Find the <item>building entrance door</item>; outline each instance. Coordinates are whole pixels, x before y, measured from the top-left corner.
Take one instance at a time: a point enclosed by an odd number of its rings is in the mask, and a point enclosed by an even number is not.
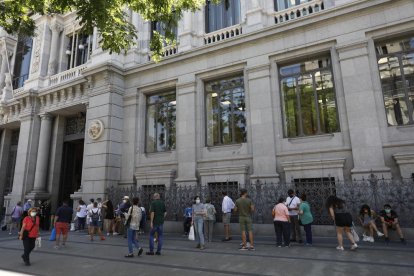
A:
[[[63,154],[61,176],[59,192],[59,206],[63,200],[68,199],[71,206],[73,205],[70,199],[70,195],[76,191],[81,188],[82,170],[83,157],[84,143],[84,139],[76,140],[65,142],[63,148]]]

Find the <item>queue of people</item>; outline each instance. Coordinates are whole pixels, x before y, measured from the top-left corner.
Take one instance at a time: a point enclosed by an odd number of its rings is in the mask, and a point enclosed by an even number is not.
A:
[[[141,205],[138,197],[134,197],[131,202],[128,196],[124,196],[120,205],[116,209],[110,200],[105,201],[90,199],[90,203],[87,207],[84,201],[80,199],[75,215],[78,225],[76,229],[81,230],[88,224],[88,234],[92,242],[94,235],[97,231],[101,240],[105,240],[102,229],[106,231],[108,235],[115,235],[119,232],[124,232],[127,239],[128,251],[125,257],[129,258],[134,257],[134,246],[139,257],[143,254],[143,248],[138,240],[138,234],[145,226],[145,210]],[[301,233],[301,227],[305,228],[305,246],[313,246],[312,231],[312,224],[314,219],[311,211],[312,207],[307,200],[307,194],[301,194],[299,198],[293,190],[289,190],[287,198],[279,198],[272,211],[277,247],[290,247],[292,242],[303,243]],[[224,191],[222,205],[224,230],[225,238],[221,241],[226,242],[231,240],[230,225],[232,213],[238,214],[240,231],[242,239],[239,251],[255,250],[252,218],[255,211],[254,203],[250,198],[246,189],[241,189],[239,198],[234,202]],[[406,244],[399,222],[397,213],[387,203],[378,214],[364,203],[360,210],[358,220],[364,230],[363,241],[374,242],[374,233],[379,237],[384,237],[387,244],[389,241],[389,230],[395,230],[399,236],[402,243]],[[195,229],[196,247],[203,251],[206,247],[206,242],[212,242],[214,225],[217,211],[209,198],[204,204],[199,196],[195,196],[191,207],[186,208],[184,214],[185,221],[184,226],[185,235],[189,232],[189,226]],[[329,196],[324,204],[335,226],[338,245],[336,249],[340,251],[344,251],[343,234],[348,238],[351,244],[350,250],[356,250],[358,245],[353,234],[354,220],[345,201],[337,196]],[[147,255],[161,255],[163,244],[163,225],[167,212],[165,204],[158,193],[154,193],[149,210],[150,229]],[[30,207],[27,211],[27,216],[23,218],[18,238],[23,241],[24,253],[21,257],[26,265],[30,265],[30,254],[35,247],[36,240],[39,239],[40,225],[40,207]],[[56,231],[55,249],[64,248],[68,238],[69,228],[73,215],[73,209],[68,206],[68,201],[64,200],[61,207],[57,209],[53,224]],[[24,209],[19,202],[12,212],[13,223],[17,223],[19,216],[23,216]],[[375,225],[379,218],[382,228],[382,233]],[[123,224],[117,223],[117,218]]]

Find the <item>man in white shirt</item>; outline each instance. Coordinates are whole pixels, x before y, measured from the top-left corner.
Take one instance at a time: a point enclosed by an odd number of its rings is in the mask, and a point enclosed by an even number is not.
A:
[[[299,223],[298,214],[299,206],[301,202],[299,198],[295,195],[295,192],[291,189],[289,190],[288,191],[288,196],[285,203],[289,211],[290,220],[291,226],[291,242],[296,242],[298,237],[298,242],[302,244],[301,232]]]
[[[230,231],[230,222],[232,209],[236,206],[235,205],[231,198],[228,195],[227,197],[227,192],[222,192],[223,196],[224,196],[222,204],[223,221],[225,238],[221,241],[227,241],[231,240]]]

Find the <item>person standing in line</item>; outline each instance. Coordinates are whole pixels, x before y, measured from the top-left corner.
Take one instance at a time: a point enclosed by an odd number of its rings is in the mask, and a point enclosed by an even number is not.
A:
[[[184,230],[184,235],[187,236],[188,236],[191,225],[192,219],[192,207],[189,206],[184,209],[184,224],[183,222]]]
[[[298,214],[299,206],[301,202],[300,200],[292,189],[291,189],[289,190],[288,191],[288,196],[286,200],[286,205],[289,211],[291,227],[291,242],[297,242],[302,243],[301,232],[299,223]]]
[[[87,213],[86,222],[88,226],[88,234],[90,234],[91,228],[91,224],[90,226],[91,220],[91,219],[89,215],[91,210],[94,208],[94,204],[95,200],[92,198],[91,197],[90,202],[87,206]]]
[[[279,198],[278,202],[274,207],[272,211],[272,214],[273,218],[276,237],[276,246],[278,247],[282,247],[282,236],[283,238],[284,247],[289,247],[290,245],[290,217],[288,209],[285,204],[286,202],[284,198]]]
[[[105,211],[105,218],[104,220],[105,228],[107,232],[107,236],[112,235],[117,235],[115,225],[115,216],[114,207],[111,200],[108,200],[102,203],[102,209],[106,210]]]
[[[76,210],[77,222],[77,227],[76,231],[84,230],[85,228],[87,213],[87,207],[85,203],[81,198],[79,201],[79,204]]]
[[[24,205],[23,207],[23,211],[22,218],[26,217],[27,215],[28,217],[28,211],[31,207],[32,209],[32,200],[30,199],[28,199]]]
[[[222,193],[223,197],[222,206],[222,211],[223,215],[222,216],[222,220],[224,227],[224,232],[225,236],[223,240],[221,241],[230,241],[231,239],[230,228],[231,214],[232,210],[235,206],[235,205],[232,199],[228,196],[226,191],[225,191],[223,192]]]
[[[89,231],[90,237],[90,241],[93,241],[93,237],[96,230],[97,231],[99,235],[101,240],[105,240],[105,237],[104,237],[100,228],[101,222],[102,222],[102,218],[100,210],[98,207],[98,203],[96,202],[93,203],[93,207],[88,213],[89,218],[90,216],[90,233]]]
[[[139,200],[137,197],[133,197],[135,198],[132,198],[132,205],[129,209],[127,213],[125,213],[125,217],[127,222],[128,222],[126,226],[127,230],[128,244],[128,250],[129,250],[128,254],[124,256],[128,258],[134,256],[133,251],[133,245],[136,245],[135,246],[138,250],[137,256],[141,256],[143,252],[143,248],[139,246],[139,243],[136,236],[137,232],[139,229],[142,216],[142,211],[140,207],[139,206]]]
[[[196,248],[198,248],[201,250],[205,249],[204,235],[203,226],[204,218],[206,214],[206,210],[204,205],[201,201],[199,196],[196,196],[194,199],[195,204],[193,204],[192,209],[192,223],[194,226],[195,234],[197,242],[198,242]]]
[[[253,235],[252,222],[252,215],[254,211],[254,206],[251,199],[249,198],[246,189],[241,189],[241,197],[236,200],[234,211],[239,213],[239,218],[240,230],[242,234],[242,245],[240,250],[255,250],[254,245]],[[250,247],[247,249],[246,240],[246,230],[249,236]]]
[[[23,208],[21,206],[21,202],[19,201],[13,209],[10,215],[11,217],[11,221],[9,227],[9,235],[12,235],[13,233],[13,227],[14,225],[19,232],[19,229],[22,217],[23,212]]]
[[[121,225],[123,232],[124,239],[125,238],[127,238],[127,229],[123,226],[125,226],[125,218],[124,213],[128,212],[128,211],[131,206],[130,200],[129,196],[124,196],[122,200],[122,202],[119,207],[119,209],[121,220]]]
[[[352,235],[351,230],[352,224],[353,222],[351,213],[346,209],[345,201],[335,196],[329,196],[326,201],[326,207],[328,210],[330,215],[333,220],[336,227],[337,237],[338,241],[338,245],[335,249],[343,251],[344,250],[343,243],[343,231],[346,235],[352,244],[351,246],[351,250],[354,250],[358,248],[358,246],[355,241]]]
[[[161,253],[163,242],[163,228],[164,220],[167,214],[165,204],[160,198],[159,192],[153,195],[153,200],[150,206],[150,224],[149,251],[145,255],[154,255],[154,235],[156,232],[158,235],[158,241],[157,250],[155,253],[155,255],[161,255]]]
[[[30,253],[35,247],[36,240],[39,236],[39,228],[40,220],[38,216],[37,217],[38,209],[36,208],[31,208],[28,210],[28,214],[23,220],[21,229],[19,233],[19,239],[22,240],[24,248],[24,254],[21,256],[26,266],[31,266],[30,259]],[[24,236],[24,231],[28,232],[28,236]]]
[[[307,197],[304,193],[301,196],[301,203],[299,206],[299,214],[302,225],[303,225],[306,236],[306,241],[305,246],[312,246],[312,231],[311,226],[313,221],[313,217],[311,211],[310,204],[306,201]]]
[[[55,249],[59,249],[60,245],[60,239],[61,233],[63,236],[62,247],[65,247],[68,235],[70,223],[72,222],[73,209],[68,206],[68,201],[64,199],[62,206],[58,208],[55,215],[54,226],[56,230],[56,234]]]
[[[205,207],[206,211],[206,215],[204,218],[204,226],[205,238],[208,242],[212,242],[213,240],[213,234],[214,224],[216,220],[216,210],[213,204],[211,204],[211,199],[207,199],[206,202]]]

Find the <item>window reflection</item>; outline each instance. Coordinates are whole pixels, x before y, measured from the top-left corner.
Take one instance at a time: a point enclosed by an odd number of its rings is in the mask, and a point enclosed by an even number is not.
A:
[[[32,48],[33,41],[31,37],[19,36],[17,46],[15,62],[14,68],[13,89],[16,89],[22,87],[29,76],[30,64],[31,60]]]
[[[146,152],[158,152],[174,150],[176,145],[176,93],[173,91],[147,97],[147,109],[146,146]]]
[[[245,96],[243,75],[219,80],[207,82],[205,85],[206,97],[206,111],[207,141],[207,145],[210,146],[225,144],[241,143],[246,142],[247,131],[246,127],[245,108]]]
[[[393,126],[402,125],[414,124],[413,118],[414,100],[414,37],[411,38],[399,39],[388,42],[377,43],[376,48],[377,58],[385,107],[388,124]]]
[[[339,131],[339,126],[336,103],[330,59],[328,58],[319,58],[321,59],[312,60],[294,64],[287,65],[280,68],[281,82],[281,88],[283,100],[284,121],[285,135],[289,137],[306,136],[327,133],[331,133]]]

